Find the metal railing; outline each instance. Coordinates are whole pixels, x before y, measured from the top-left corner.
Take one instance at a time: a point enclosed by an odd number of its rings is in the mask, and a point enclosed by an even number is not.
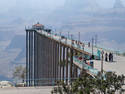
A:
[[[96,69],[90,66],[84,62],[79,60],[74,56],[73,58],[74,62],[75,62],[79,63],[82,67],[84,69],[88,71],[93,75],[97,75],[99,71]]]

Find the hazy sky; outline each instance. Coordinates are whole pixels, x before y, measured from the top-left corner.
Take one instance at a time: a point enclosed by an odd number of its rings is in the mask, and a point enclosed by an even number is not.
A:
[[[0,8],[2,8],[2,10],[0,10],[1,11],[7,10],[7,9],[19,4],[19,5],[23,7],[26,3],[28,7],[30,3],[30,6],[34,6],[32,7],[39,6],[43,6],[42,3],[45,5],[48,5],[45,7],[47,7],[51,8],[49,7],[54,8],[58,6],[62,6],[66,0],[0,0]],[[107,8],[111,8],[113,5],[115,1],[116,0],[96,0],[97,3],[102,7]],[[125,6],[125,0],[121,0],[123,3]]]
[[[116,0],[96,0],[100,6],[107,8],[111,8]],[[121,1],[125,7],[125,0],[121,0]]]

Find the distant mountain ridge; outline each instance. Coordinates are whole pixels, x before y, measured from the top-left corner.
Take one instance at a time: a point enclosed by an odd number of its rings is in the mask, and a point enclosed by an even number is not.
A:
[[[68,31],[76,36],[77,32],[81,32],[81,36],[83,36],[82,40],[86,40],[90,41],[92,36],[93,37],[96,34],[98,34],[100,39],[99,41],[102,43],[104,42],[106,44],[105,42],[111,42],[108,44],[110,44],[114,45],[113,42],[115,43],[114,48],[123,49],[125,50],[124,47],[119,46],[122,45],[124,46],[125,42],[125,40],[122,35],[124,35],[125,15],[125,8],[120,0],[116,0],[114,4],[114,7],[112,8],[107,9],[101,8],[98,6],[95,0],[67,0],[64,6],[59,8],[54,12],[51,15],[48,20],[50,20],[52,24],[56,28],[59,30],[63,31],[63,33],[67,34],[67,30]],[[85,7],[84,5],[85,3]],[[112,45],[111,47],[113,47]],[[87,36],[88,35],[90,36]],[[115,47],[116,46],[118,47]]]
[[[125,8],[121,1],[122,0],[116,0],[114,6],[114,8]]]

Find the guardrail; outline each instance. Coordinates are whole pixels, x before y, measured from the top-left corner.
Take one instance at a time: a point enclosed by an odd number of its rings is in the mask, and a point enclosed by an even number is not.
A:
[[[84,69],[88,71],[93,75],[97,75],[99,71],[96,69],[90,66],[84,62],[79,60],[74,56],[73,58],[74,62],[76,62],[80,64]]]

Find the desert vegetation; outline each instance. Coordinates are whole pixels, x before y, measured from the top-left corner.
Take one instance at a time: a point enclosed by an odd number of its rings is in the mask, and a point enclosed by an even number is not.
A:
[[[122,87],[124,83],[125,76],[123,75],[117,75],[116,73],[112,72],[106,72],[105,75],[100,72],[99,72],[97,76],[92,76],[84,72],[83,72],[79,78],[73,81],[71,82],[73,83],[66,84],[66,83],[62,81],[63,82],[58,82],[58,86],[54,87],[52,91],[51,90],[51,94],[116,94],[114,93],[119,92],[118,94],[123,94],[124,90]]]

